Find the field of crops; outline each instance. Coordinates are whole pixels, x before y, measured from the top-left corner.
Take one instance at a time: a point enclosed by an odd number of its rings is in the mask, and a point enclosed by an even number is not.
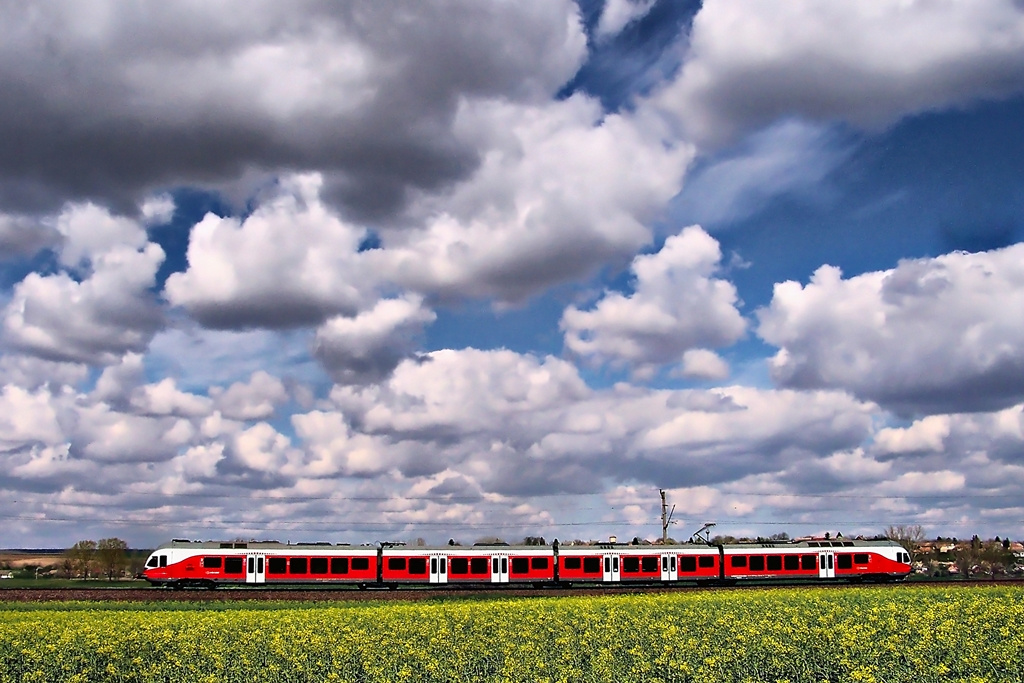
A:
[[[444,602],[335,604],[287,603],[124,604],[120,603],[0,604],[0,681],[482,681],[1014,681],[1024,681],[1024,588],[901,588],[737,591],[596,597],[461,600]]]

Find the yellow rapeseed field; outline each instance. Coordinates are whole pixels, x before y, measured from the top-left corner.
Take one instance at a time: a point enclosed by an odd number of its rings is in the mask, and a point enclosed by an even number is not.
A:
[[[693,592],[670,594],[521,599],[481,599],[423,603],[209,604],[150,606],[119,604],[113,607],[80,603],[17,605],[0,603],[0,682],[115,681],[382,681],[779,681],[976,682],[1024,680],[1024,590],[1016,588],[969,587],[897,588]]]

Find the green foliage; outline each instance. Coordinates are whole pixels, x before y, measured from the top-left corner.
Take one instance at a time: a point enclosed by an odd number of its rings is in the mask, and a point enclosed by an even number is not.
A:
[[[423,603],[223,605],[117,605],[99,609],[81,603],[10,609],[0,603],[0,681],[188,680],[193,681],[813,681],[945,682],[950,681],[1024,681],[1024,590],[1017,588],[903,588],[736,591],[623,596],[517,599]]]

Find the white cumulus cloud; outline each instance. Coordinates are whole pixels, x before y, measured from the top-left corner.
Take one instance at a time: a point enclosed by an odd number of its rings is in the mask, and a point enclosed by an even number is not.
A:
[[[659,253],[635,257],[632,265],[635,281],[634,292],[629,296],[608,291],[592,310],[586,311],[571,306],[564,312],[561,322],[567,348],[573,352],[601,363],[627,365],[641,376],[649,376],[660,365],[684,362],[686,352],[734,343],[744,332],[747,325],[736,307],[737,296],[735,287],[728,281],[711,277],[720,266],[721,254],[718,243],[698,226],[692,226],[667,239]],[[709,357],[691,355],[688,360],[689,371],[700,374],[720,375],[722,367],[707,363]],[[702,358],[704,370],[699,369]]]

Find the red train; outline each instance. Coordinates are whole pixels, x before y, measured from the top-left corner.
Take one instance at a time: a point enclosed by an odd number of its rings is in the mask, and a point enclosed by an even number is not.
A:
[[[911,558],[899,544],[888,540],[851,540],[840,539],[719,545],[692,543],[673,545],[631,545],[623,544],[526,546],[492,545],[425,547],[385,544],[379,547],[267,542],[196,542],[175,540],[150,554],[142,576],[155,586],[212,588],[227,585],[293,586],[298,585],[355,586],[359,587],[439,584],[469,586],[515,584],[536,586],[586,584],[668,583],[727,584],[800,580],[890,581],[903,579],[911,572]]]

